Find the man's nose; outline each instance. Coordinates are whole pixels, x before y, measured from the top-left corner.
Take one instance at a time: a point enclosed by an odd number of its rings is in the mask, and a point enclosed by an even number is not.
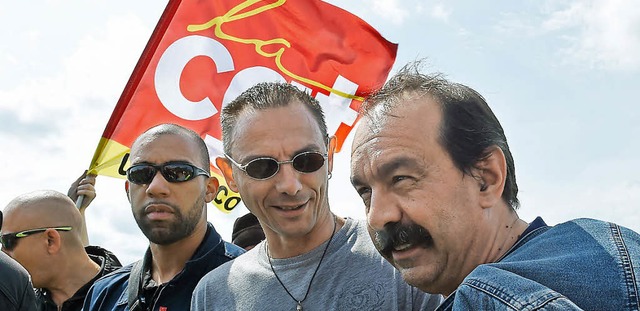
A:
[[[276,180],[276,189],[278,192],[287,194],[292,196],[297,194],[302,188],[302,184],[300,181],[300,175],[301,173],[294,169],[290,163],[286,164],[280,164],[280,169],[273,178],[277,179]]]
[[[402,210],[400,204],[393,195],[383,193],[372,189],[368,210],[366,214],[368,223],[370,227],[376,230],[382,230],[386,224],[400,222],[402,218]]]

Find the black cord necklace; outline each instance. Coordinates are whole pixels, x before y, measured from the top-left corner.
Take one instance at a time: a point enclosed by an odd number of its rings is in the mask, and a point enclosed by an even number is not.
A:
[[[336,219],[335,214],[333,218],[334,222],[333,230],[330,238],[325,247],[321,257],[309,283],[308,287],[304,296],[301,300],[297,300],[289,291],[278,276],[274,269],[273,264],[272,266],[271,258],[268,251],[268,246],[265,242],[265,249],[271,269],[277,280],[284,289],[289,296],[297,303],[296,310],[301,311],[303,310],[302,304],[305,300],[310,290],[311,285],[316,275],[328,249],[331,242],[335,234],[336,228]]]

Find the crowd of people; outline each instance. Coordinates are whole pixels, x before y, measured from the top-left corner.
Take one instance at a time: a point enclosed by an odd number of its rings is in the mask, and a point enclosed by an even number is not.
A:
[[[160,124],[145,131],[132,143],[125,183],[133,217],[150,244],[142,260],[123,266],[110,251],[89,245],[84,213],[95,196],[95,176],[84,174],[73,183],[67,195],[52,190],[32,192],[18,196],[4,207],[0,216],[0,310],[340,310],[640,310],[640,234],[616,224],[592,219],[575,219],[550,227],[540,216],[529,223],[518,217],[519,204],[514,161],[503,129],[483,97],[470,87],[421,72],[420,61],[407,64],[364,101],[351,150],[351,184],[362,199],[367,219],[359,220],[333,214],[328,200],[336,140],[328,134],[322,106],[307,93],[288,83],[258,83],[221,109],[221,123],[224,154],[214,160],[231,190],[238,192],[250,213],[235,220],[231,242],[224,241],[207,218],[207,204],[213,200],[220,182],[210,174],[211,157],[201,135],[177,124]],[[74,202],[79,195],[85,197],[78,208]]]

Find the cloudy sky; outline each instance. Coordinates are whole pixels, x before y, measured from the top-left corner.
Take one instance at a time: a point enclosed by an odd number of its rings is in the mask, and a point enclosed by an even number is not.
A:
[[[401,65],[418,58],[428,58],[428,70],[442,72],[450,79],[467,84],[484,95],[502,123],[514,155],[522,205],[519,215],[529,222],[540,214],[550,225],[578,217],[590,217],[616,222],[640,232],[640,167],[637,163],[640,152],[640,107],[640,0],[587,0],[497,1],[481,4],[475,1],[353,0],[331,0],[330,2],[359,16],[374,26],[389,40],[400,44],[393,72]],[[166,3],[154,0],[66,1],[0,1],[0,134],[1,208],[16,195],[38,189],[54,189],[65,192],[72,181],[87,168],[106,123]],[[98,196],[86,214],[91,242],[113,250],[126,264],[142,256],[147,243],[132,218],[121,180],[99,176],[97,186]],[[362,204],[348,182],[350,138],[344,151],[337,156],[330,192],[331,208],[339,215],[364,218]],[[233,220],[247,211],[240,208],[226,216],[211,206],[208,216],[224,237],[229,239]]]

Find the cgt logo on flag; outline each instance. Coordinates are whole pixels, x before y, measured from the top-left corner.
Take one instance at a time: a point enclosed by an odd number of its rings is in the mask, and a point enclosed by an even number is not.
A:
[[[338,138],[338,151],[357,120],[357,111],[365,95],[383,84],[395,60],[397,45],[387,41],[372,27],[357,17],[341,9],[318,0],[240,1],[176,1],[169,2],[126,86],[107,125],[90,166],[90,171],[97,174],[123,178],[128,164],[129,148],[136,137],[150,127],[162,123],[175,123],[188,127],[201,134],[208,147],[212,160],[223,153],[222,149],[219,111],[243,91],[256,83],[266,81],[279,81],[288,82],[308,91],[321,103],[326,116],[328,131]],[[239,195],[230,191],[217,168],[212,166],[212,172],[222,183],[213,203],[222,211],[231,211],[240,201]]]

